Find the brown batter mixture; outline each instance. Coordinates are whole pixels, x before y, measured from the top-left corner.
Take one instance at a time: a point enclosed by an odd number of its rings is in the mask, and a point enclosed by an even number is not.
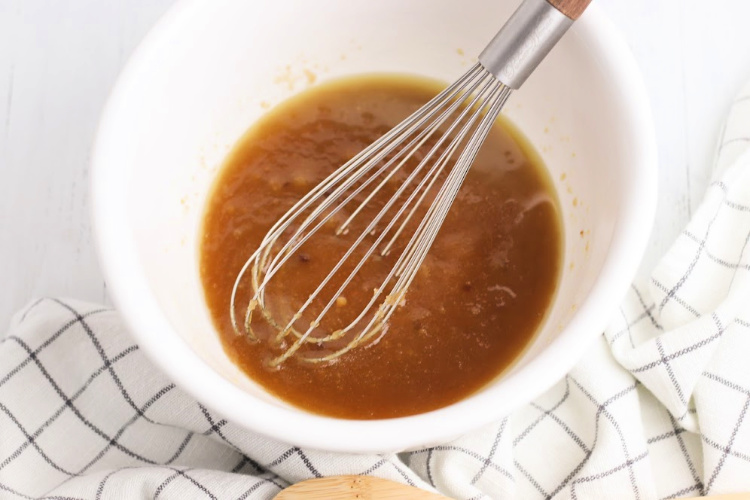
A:
[[[207,303],[227,353],[244,372],[276,396],[308,411],[342,418],[370,419],[406,416],[443,407],[470,395],[499,375],[523,352],[542,322],[556,290],[560,268],[562,240],[557,200],[544,168],[517,131],[501,120],[495,125],[470,172],[426,260],[406,295],[406,302],[390,319],[387,332],[379,342],[355,349],[330,364],[312,364],[293,358],[272,369],[267,362],[283,352],[267,341],[253,341],[233,330],[229,316],[230,295],[237,273],[275,221],[328,174],[433,97],[441,89],[435,82],[412,78],[379,76],[346,79],[312,88],[270,112],[240,140],[220,174],[207,206],[201,250],[201,274]],[[303,246],[278,277],[280,284],[268,294],[279,306],[278,313],[292,315],[338,259],[337,251],[345,250],[359,233],[354,226],[348,235],[336,236],[331,228]],[[336,305],[329,329],[350,320],[371,296],[374,282],[393,265],[399,250],[368,268],[352,290]],[[246,305],[252,289],[245,285],[240,291],[240,301]],[[269,337],[273,330],[258,324],[261,339]],[[376,212],[361,215],[366,222]]]

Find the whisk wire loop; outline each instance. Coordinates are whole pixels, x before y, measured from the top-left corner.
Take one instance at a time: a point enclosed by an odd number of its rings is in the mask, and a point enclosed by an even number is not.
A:
[[[479,56],[479,61],[454,83],[413,114],[344,164],[306,194],[272,226],[257,248],[242,266],[232,289],[230,304],[230,320],[235,331],[257,341],[252,325],[254,312],[258,309],[275,332],[270,339],[281,353],[270,363],[276,367],[299,352],[306,343],[318,346],[296,356],[301,360],[314,363],[332,361],[360,345],[377,343],[387,331],[387,321],[401,304],[436,237],[482,144],[512,91],[521,85],[586,7],[590,0],[523,0],[520,6]],[[339,259],[314,290],[290,318],[277,318],[266,295],[271,283],[295,254],[318,233],[326,228],[352,204],[357,205],[334,230],[337,236],[345,235],[367,208],[375,204],[376,197],[395,181],[398,186]],[[401,240],[405,241],[399,255],[365,305],[348,325],[322,335],[317,331],[336,302],[369,260],[387,258]],[[337,287],[330,286],[369,235],[374,240]],[[245,308],[242,328],[237,318],[239,294],[251,296]],[[300,327],[303,317],[314,302],[323,308],[304,327]],[[326,301],[321,295],[331,287],[336,289]],[[419,223],[411,223],[421,208],[424,212]],[[402,181],[396,176],[408,171]]]
[[[416,196],[421,191],[421,200],[438,177],[462,141],[468,131],[472,128],[480,113],[470,113],[478,102],[499,91],[501,85],[495,81],[485,81],[482,88],[451,126],[432,148],[375,217],[370,222],[344,255],[299,310],[300,313],[304,311],[338,272],[343,265],[367,236],[389,211],[421,170],[428,165],[432,157],[449,138],[453,138],[449,146],[414,190],[346,278],[317,317],[289,350],[276,361],[282,362],[297,351],[309,337],[314,329],[333,306],[337,297],[345,290],[397,222]],[[400,302],[405,290],[395,293],[391,292],[369,322],[346,347],[329,355],[317,359],[321,361],[327,361],[339,356],[354,347],[377,331],[382,331],[381,326]],[[357,317],[346,327],[324,338],[314,338],[315,342],[320,343],[337,339],[348,333],[358,325],[388,288],[388,282],[397,276],[398,263],[375,291],[372,297]],[[295,317],[277,337],[277,342],[292,331]],[[468,115],[469,120],[455,137],[452,133]],[[413,239],[409,246],[415,244]],[[438,124],[432,130],[437,130]],[[419,202],[413,206],[418,207]],[[427,188],[423,187],[428,182]]]
[[[351,173],[360,165],[363,158],[367,158],[374,152],[379,150],[390,143],[394,138],[433,112],[433,108],[444,99],[453,97],[465,89],[469,82],[485,71],[481,64],[477,63],[464,75],[426,105],[387,133],[357,154],[345,164],[304,196],[272,226],[257,249],[247,260],[242,267],[233,286],[230,301],[230,317],[232,325],[235,331],[240,332],[237,320],[236,311],[236,303],[239,286],[250,267],[269,246],[269,241],[274,241],[287,229],[296,218],[314,203],[323,194],[339,181],[349,179],[348,185],[353,185],[360,177]],[[248,319],[246,318],[244,331],[252,338],[252,332],[248,327]],[[391,144],[389,151],[395,149],[398,144]],[[257,289],[258,284],[254,283]]]
[[[230,315],[234,330],[257,340],[252,327],[253,313],[258,309],[276,332],[271,341],[284,351],[269,363],[276,367],[296,354],[303,345],[311,343],[321,346],[344,339],[345,344],[321,354],[300,356],[302,360],[312,362],[329,362],[363,343],[376,342],[385,334],[387,321],[403,301],[405,295],[435,238],[479,149],[511,91],[477,63],[461,78],[404,121],[335,171],[298,201],[268,232],[257,249],[243,265],[232,289]],[[412,160],[418,160],[373,218],[369,220],[341,257],[293,315],[280,323],[268,307],[266,294],[269,284],[301,247],[354,201],[356,207],[336,229],[336,235],[346,234],[354,221]],[[431,193],[436,194],[392,267],[357,316],[345,326],[325,335],[314,335],[341,296],[365,265],[377,252],[382,258],[391,252]],[[300,329],[299,323],[309,308],[331,284],[368,236],[376,236],[364,252],[312,320]],[[236,314],[238,291],[248,273],[253,295],[245,308],[243,327],[239,327]],[[415,155],[423,149],[427,150],[419,159]],[[295,339],[289,344],[285,340],[290,334]],[[443,184],[437,188],[438,181],[444,177]]]

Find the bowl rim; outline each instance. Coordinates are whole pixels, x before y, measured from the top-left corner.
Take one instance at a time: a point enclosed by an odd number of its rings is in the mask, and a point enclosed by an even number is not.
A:
[[[595,4],[575,23],[578,34],[597,41],[588,47],[627,92],[622,92],[631,122],[640,130],[641,143],[633,145],[634,162],[620,217],[616,223],[611,248],[588,296],[561,334],[522,369],[504,378],[502,392],[504,412],[477,411],[497,406],[499,387],[491,387],[447,407],[418,415],[382,420],[349,420],[320,416],[281,406],[254,397],[225,379],[205,363],[174,330],[153,300],[142,300],[152,295],[134,245],[120,228],[126,223],[126,210],[116,203],[121,186],[111,180],[107,169],[109,145],[118,141],[117,112],[126,105],[128,90],[151,46],[168,34],[174,23],[199,3],[195,0],[182,0],[168,10],[133,53],[112,90],[102,113],[92,151],[90,188],[92,193],[91,214],[97,252],[113,303],[120,312],[124,323],[151,362],[181,389],[211,410],[244,428],[293,445],[320,450],[355,453],[380,453],[401,451],[446,441],[493,422],[541,394],[569,372],[607,325],[614,310],[605,295],[624,297],[645,251],[656,210],[657,192],[657,152],[654,128],[646,89],[635,59],[615,27]],[[163,335],[151,335],[155,331],[164,331]]]

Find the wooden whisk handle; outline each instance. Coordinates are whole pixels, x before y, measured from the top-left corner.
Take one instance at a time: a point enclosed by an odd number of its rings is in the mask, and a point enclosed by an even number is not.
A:
[[[578,19],[591,2],[591,0],[546,0],[554,7],[570,19],[574,20]]]

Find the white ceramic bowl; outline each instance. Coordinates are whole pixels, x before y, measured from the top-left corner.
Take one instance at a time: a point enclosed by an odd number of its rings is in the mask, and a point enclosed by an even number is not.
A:
[[[349,421],[311,415],[275,399],[239,371],[223,352],[205,307],[198,272],[198,231],[208,189],[227,152],[244,131],[271,106],[317,81],[364,72],[408,72],[451,81],[462,74],[516,6],[517,1],[487,0],[315,0],[183,0],[167,14],[141,45],[119,79],[104,112],[93,154],[93,213],[100,257],[113,298],[134,336],[153,362],[183,389],[234,423],[289,443],[321,449],[352,452],[391,452],[443,442],[504,416],[555,383],[577,362],[595,337],[601,333],[633,278],[650,232],[656,199],[656,153],[651,118],[639,71],[625,45],[595,6],[586,13],[519,92],[512,96],[505,111],[537,147],[550,170],[561,198],[565,228],[565,268],[555,305],[537,339],[511,371],[473,396],[443,409],[411,417],[376,421]]]

